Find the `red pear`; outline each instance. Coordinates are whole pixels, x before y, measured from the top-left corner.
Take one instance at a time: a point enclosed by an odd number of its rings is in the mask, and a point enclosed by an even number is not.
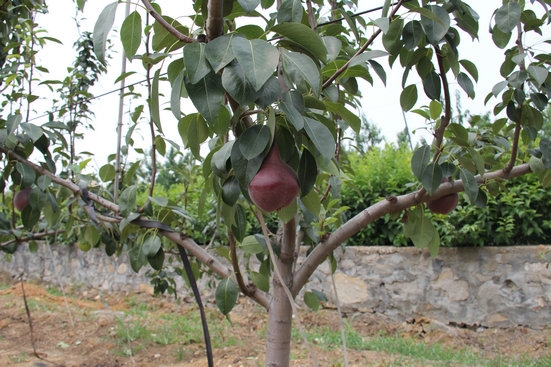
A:
[[[433,213],[440,214],[448,214],[455,209],[458,204],[459,199],[459,195],[456,193],[451,193],[453,194],[446,195],[440,198],[428,201],[427,206]],[[441,183],[448,182],[448,178],[443,178]]]
[[[249,184],[248,192],[254,204],[264,211],[271,212],[289,206],[296,198],[299,192],[299,185],[296,173],[281,158],[276,144],[274,143],[268,154],[264,160],[259,170]]]
[[[457,193],[454,193],[447,195],[437,199],[428,201],[427,206],[433,213],[440,214],[448,214],[455,209],[458,204],[459,198]]]
[[[31,190],[31,186],[21,190],[16,193],[13,199],[13,204],[15,208],[19,211],[22,211],[29,203],[29,195]]]

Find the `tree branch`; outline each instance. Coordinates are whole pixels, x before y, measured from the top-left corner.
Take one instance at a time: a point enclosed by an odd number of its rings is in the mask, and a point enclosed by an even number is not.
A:
[[[441,80],[444,93],[444,114],[441,118],[440,123],[434,134],[435,138],[433,145],[435,146],[436,150],[435,154],[433,158],[433,162],[436,162],[440,156],[442,150],[442,146],[445,130],[449,124],[451,120],[451,98],[449,88],[449,84],[447,80],[446,72],[442,55],[439,47],[435,45],[434,48],[436,52],[436,56],[438,64],[440,75]]]
[[[514,132],[512,145],[510,158],[508,163],[504,169],[506,173],[510,171],[514,166],[517,157],[518,151],[518,146],[520,137],[521,127],[520,121],[522,120],[522,112],[523,108],[521,104],[519,107],[519,112],[518,121],[515,122],[515,128]],[[516,42],[520,55],[524,54],[525,50],[522,41],[522,26],[520,22],[517,25],[517,40]],[[526,68],[524,60],[523,58],[519,64],[519,69],[523,72]]]
[[[328,79],[324,82],[322,86],[322,90],[330,86],[332,82],[336,80],[338,76],[345,72],[353,58],[354,57],[359,55],[363,53],[374,41],[382,31],[379,27],[373,34],[355,54],[352,58],[351,58],[340,68]],[[398,10],[403,4],[406,0],[399,0],[396,5],[388,17],[390,21],[396,14]]]
[[[398,212],[410,207],[418,204],[418,200],[416,197],[417,192],[414,192],[395,197],[391,200],[384,199],[365,209],[352,218],[315,247],[295,274],[292,291],[295,297],[320,264],[339,246],[369,224],[387,214],[394,212]],[[521,176],[531,172],[530,165],[527,163],[514,167],[511,171],[507,173],[502,169],[481,175],[475,176],[479,184],[491,179],[501,178],[504,179],[509,179]],[[429,199],[436,199],[449,194],[464,191],[464,186],[461,180],[443,183],[431,196],[424,193],[420,199],[423,202]]]
[[[208,2],[207,6],[208,12],[208,17],[206,21],[206,30],[208,42],[222,35],[224,30],[223,13],[223,0],[203,0]]]
[[[233,233],[228,229],[228,238],[230,246],[230,255],[233,268],[237,283],[241,291],[245,296],[249,297],[254,298],[255,294],[259,289],[251,282],[246,285],[240,268],[239,263],[237,256],[236,242]],[[269,306],[267,297],[265,297],[266,303],[258,302],[267,310]]]
[[[146,228],[158,228],[161,234],[176,244],[183,247],[204,264],[208,266],[215,273],[224,278],[232,276],[232,271],[225,265],[215,258],[193,240],[187,237],[182,237],[180,232],[171,229],[171,230],[162,229],[168,227],[164,223],[153,220],[142,220],[142,223],[147,223],[147,225],[141,225],[139,220],[133,224]],[[81,195],[81,187],[71,181],[60,178],[42,167],[28,160],[14,152],[0,146],[0,152],[4,153],[9,159],[13,159],[26,165],[39,174],[50,178],[53,183],[64,187],[70,190],[76,195]],[[110,210],[117,216],[120,211],[118,205],[93,193],[88,193],[88,198],[92,201]],[[123,219],[119,217],[108,217],[110,222],[119,222]],[[257,291],[253,298],[262,301],[263,296]],[[105,217],[98,215],[97,218],[101,220]]]
[[[141,0],[150,15],[170,33],[176,37],[179,40],[186,43],[192,43],[197,41],[193,38],[185,35],[180,32],[170,24],[156,11],[148,0]]]

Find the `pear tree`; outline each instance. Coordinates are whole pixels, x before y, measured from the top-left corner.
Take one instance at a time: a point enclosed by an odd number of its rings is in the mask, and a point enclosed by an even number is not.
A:
[[[56,240],[77,241],[82,248],[103,247],[109,256],[126,252],[134,271],[146,266],[162,273],[166,253],[175,249],[195,263],[195,274],[209,271],[219,278],[216,294],[217,305],[224,314],[230,313],[240,293],[260,304],[268,314],[265,366],[289,366],[292,323],[299,295],[313,308],[323,296],[320,292],[301,292],[315,270],[351,237],[378,218],[390,214],[403,224],[404,233],[414,245],[436,255],[441,244],[438,230],[425,214],[428,209],[443,215],[454,209],[461,192],[473,206],[485,206],[488,195],[498,195],[505,182],[525,174],[536,174],[544,187],[550,184],[551,140],[542,131],[543,118],[551,92],[549,29],[551,0],[498,1],[489,24],[481,22],[474,2],[458,0],[380,0],[377,4],[351,0],[193,0],[191,14],[164,12],[167,1],[131,0],[131,9],[120,24],[114,24],[123,3],[113,2],[103,9],[88,40],[81,41],[82,58],[63,82],[36,78],[34,72],[46,73],[35,54],[55,39],[45,36],[32,15],[48,8],[41,0],[3,2],[0,65],[1,80],[0,151],[3,161],[0,185],[4,193],[25,192],[26,199],[3,200],[1,250],[13,253],[19,244],[55,235]],[[362,117],[361,93],[381,83],[386,86],[388,69],[401,73],[401,92],[388,104],[422,117],[433,141],[417,145],[410,164],[416,179],[409,194],[386,197],[346,220],[339,202],[339,191],[349,175],[345,146],[351,137],[361,133]],[[123,143],[97,171],[90,170],[88,155],[78,155],[73,147],[94,118],[87,107],[89,89],[106,69],[111,69],[110,44],[121,43],[126,58],[141,68],[147,82],[146,93],[128,92],[133,99],[130,128],[119,138]],[[202,179],[203,192],[194,198],[202,208],[213,202],[216,230],[208,247],[188,235],[189,214],[180,203],[155,194],[157,168],[169,145],[192,155],[200,169],[193,172]],[[501,49],[502,60],[492,60],[501,75],[490,91],[476,89],[479,73],[476,63],[462,57],[461,50],[472,46]],[[468,99],[482,92],[492,115],[490,124],[476,125],[482,118],[473,115],[464,123],[453,114],[452,85]],[[42,125],[29,120],[36,101],[35,86],[40,83],[60,92],[59,109]],[[134,128],[145,120],[151,144],[148,151],[136,149],[137,161],[121,160],[132,149]],[[181,142],[164,133],[168,125],[177,127]],[[492,43],[479,45],[479,33],[490,31]],[[296,257],[302,245],[310,247],[300,265]],[[137,198],[145,184],[149,198],[141,203]],[[256,257],[261,267],[250,268],[250,257]],[[84,11],[86,0],[76,0],[77,9]],[[147,162],[148,177],[138,175]],[[119,82],[134,73],[121,73]],[[171,288],[161,281],[160,291]]]

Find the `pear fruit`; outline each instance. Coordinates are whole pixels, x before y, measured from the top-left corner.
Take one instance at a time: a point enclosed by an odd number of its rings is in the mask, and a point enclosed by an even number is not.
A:
[[[437,199],[427,201],[427,206],[431,212],[438,214],[448,214],[452,211],[457,207],[459,201],[459,197],[458,193],[451,193],[453,194],[446,195]],[[448,182],[448,178],[443,178],[441,183]]]
[[[299,185],[297,176],[294,170],[281,159],[276,143],[274,142],[268,154],[264,160],[259,170],[250,182],[248,189],[249,195],[254,204],[265,212],[271,212],[289,206],[296,198],[299,192]]]
[[[31,191],[31,187],[28,187],[21,190],[16,193],[13,199],[13,204],[15,208],[19,211],[22,211],[29,203],[29,196]]]

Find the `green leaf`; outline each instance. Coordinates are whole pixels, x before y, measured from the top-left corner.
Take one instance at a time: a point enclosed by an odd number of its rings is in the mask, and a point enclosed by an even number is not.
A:
[[[248,13],[249,13],[253,12],[260,3],[260,0],[238,0],[238,2],[244,10]]]
[[[93,32],[93,41],[94,51],[99,61],[106,65],[106,50],[107,38],[108,34],[114,23],[117,6],[119,2],[113,2],[105,7],[100,14],[95,24]]]
[[[422,145],[413,152],[411,163],[412,171],[416,177],[420,180],[422,180],[423,175],[426,168],[430,160],[430,145]]]
[[[352,57],[349,63],[349,67],[352,67],[358,65],[362,65],[375,58],[388,56],[388,53],[386,51],[378,50],[374,50],[370,51],[367,51],[356,56]]]
[[[304,149],[299,162],[298,175],[299,184],[301,193],[301,197],[307,195],[312,189],[315,184],[318,172],[317,164],[314,157],[308,149]]]
[[[403,23],[403,19],[399,17],[395,17],[391,22],[388,30],[384,35],[383,33],[382,42],[384,47],[391,55],[395,55],[399,54],[400,50],[402,49],[403,43],[401,42],[401,38]]]
[[[325,125],[318,121],[308,117],[304,117],[304,129],[310,139],[313,143],[316,148],[325,160],[328,161],[332,158],[335,152],[336,145],[335,140],[331,132]]]
[[[426,35],[428,40],[431,44],[436,45],[442,40],[448,31],[450,24],[450,18],[448,13],[443,7],[435,5],[430,5],[425,8],[430,12],[421,12],[421,25]]]
[[[87,224],[84,232],[84,236],[83,240],[88,244],[94,248],[99,241],[101,237],[101,233],[98,230],[95,225],[91,224]]]
[[[342,43],[337,37],[331,36],[326,36],[322,38],[322,39],[327,50],[327,60],[328,62],[333,61],[337,58],[342,48]]]
[[[188,82],[188,78],[185,79],[186,88],[194,105],[204,118],[210,123],[215,123],[220,110],[224,102],[224,96],[225,92],[222,86],[220,74],[209,73],[206,77],[196,84],[192,84]]]
[[[201,42],[195,42],[186,45],[183,50],[185,66],[188,74],[190,84],[195,84],[202,80],[211,70],[209,63],[207,61],[205,53],[205,44]]]
[[[404,224],[404,235],[412,240],[415,247],[422,248],[427,248],[432,242],[434,236],[438,236],[433,224],[425,215],[422,204],[410,209],[407,220]]]
[[[467,196],[472,204],[476,202],[479,190],[478,189],[478,184],[473,174],[464,168],[460,168],[460,179],[462,180]]]
[[[542,154],[542,161],[544,165],[547,169],[551,170],[551,139],[546,137],[545,137],[540,140],[540,142],[539,147]]]
[[[252,272],[251,271],[250,276],[254,284],[261,290],[265,292],[269,292],[269,284],[270,286],[269,276],[259,272]]]
[[[343,103],[335,103],[327,101],[324,101],[324,104],[327,110],[334,113],[339,115],[356,133],[359,133],[361,128],[361,120],[357,113],[354,113],[348,110]]]
[[[321,211],[321,207],[320,196],[315,190],[310,190],[310,192],[306,195],[301,197],[300,200],[303,206],[311,213],[316,217],[319,217]]]
[[[442,105],[439,101],[432,100],[429,104],[429,110],[431,119],[435,120],[439,118],[441,116],[442,110],[443,109]]]
[[[176,119],[180,119],[182,115],[181,108],[181,100],[182,96],[187,95],[187,91],[185,89],[184,78],[185,74],[184,70],[181,70],[177,77],[173,80],[172,86],[170,100],[171,111]]]
[[[536,86],[539,87],[545,82],[547,78],[549,73],[547,69],[543,67],[539,66],[530,65],[527,69],[528,73],[532,76],[536,83]]]
[[[184,46],[186,44],[179,40],[162,25],[156,20],[153,24],[153,35],[152,39],[151,46],[155,51],[162,51],[168,52],[176,50]],[[168,16],[163,15],[162,17],[167,23],[171,25],[177,30],[183,34],[189,35],[190,33],[188,28],[184,26],[174,19]]]
[[[139,272],[140,269],[146,264],[147,264],[147,258],[144,254],[142,250],[142,246],[138,244],[134,244],[129,250],[128,252],[128,256],[130,264],[134,272]]]
[[[232,45],[232,41],[235,35],[233,34],[229,34],[217,38],[213,40],[206,44],[205,49],[205,55],[208,61],[215,73],[217,73],[230,63],[235,57],[233,51]]]
[[[404,88],[400,96],[400,104],[403,111],[409,111],[414,106],[417,101],[418,95],[417,88],[415,84],[413,84]]]
[[[265,108],[275,102],[280,98],[281,90],[281,85],[278,79],[274,75],[268,79],[268,80],[256,94],[257,98],[255,101],[260,107]]]
[[[132,185],[123,190],[120,196],[119,201],[119,209],[123,217],[128,216],[131,212],[135,210],[136,203],[137,189],[137,185]]]
[[[99,171],[99,175],[100,179],[104,182],[108,182],[112,181],[115,177],[116,173],[116,171],[115,167],[111,164],[106,164],[100,168]]]
[[[441,81],[439,76],[436,72],[432,71],[427,74],[423,80],[423,85],[425,93],[429,98],[435,100],[439,100],[441,96]]]
[[[162,269],[165,257],[165,253],[161,247],[158,252],[152,256],[148,256],[147,259],[148,262],[154,270],[158,270],[158,271]]]
[[[299,23],[301,22],[304,12],[302,5],[300,0],[284,0],[281,4],[277,12],[277,22],[280,23],[290,22]]]
[[[231,229],[237,241],[241,242],[245,236],[246,232],[247,223],[247,219],[244,211],[242,205],[235,205],[234,220],[235,225],[231,225]]]
[[[287,118],[295,128],[298,131],[303,129],[304,125],[304,117],[302,114],[304,111],[304,102],[303,98],[301,94],[295,91],[286,91],[282,96],[280,103],[280,108],[284,111]]]
[[[235,205],[239,197],[241,192],[238,180],[235,176],[230,176],[222,185],[221,189],[222,191],[221,193],[222,199],[227,205],[231,206]]]
[[[123,46],[126,57],[130,60],[134,57],[141,43],[142,29],[142,20],[140,15],[138,11],[134,11],[127,16],[121,25],[120,34],[121,41]]]
[[[318,310],[320,306],[320,301],[317,296],[317,295],[312,292],[305,292],[304,297],[304,302],[308,307],[314,311]]]
[[[271,28],[272,31],[281,35],[295,43],[311,54],[320,61],[325,61],[327,56],[327,50],[324,43],[317,33],[307,26],[301,23],[281,23]]]
[[[256,91],[260,89],[273,74],[279,62],[279,52],[274,46],[264,40],[256,39],[250,40],[240,37],[235,37],[232,42],[232,46],[234,54],[242,69],[247,71],[246,75]]]
[[[265,151],[269,144],[271,140],[271,136],[270,129],[265,125],[254,125],[246,130],[237,140],[239,145],[240,150],[244,158],[248,160],[258,157],[261,153]]]
[[[161,207],[166,207],[169,203],[169,199],[165,197],[157,196],[153,197],[151,197],[149,198],[152,203]]]
[[[51,183],[51,178],[48,176],[47,176],[41,175],[43,176],[39,176],[36,181],[37,185],[40,189],[40,190],[45,192],[50,185]]]
[[[221,311],[223,315],[228,315],[231,311],[235,305],[238,298],[238,290],[236,284],[229,278],[224,278],[218,285],[215,292],[215,299],[217,307]]]
[[[288,78],[293,81],[295,85],[299,85],[301,80],[307,81],[316,96],[319,94],[321,87],[321,81],[320,72],[318,67],[311,58],[301,53],[289,51],[282,52],[283,71]]]
[[[492,39],[497,47],[501,48],[501,49],[505,48],[508,44],[510,40],[512,33],[510,32],[503,32],[496,26],[495,25],[492,29]]]
[[[468,60],[462,59],[464,60],[460,60],[459,62],[463,67],[471,76],[475,81],[478,81],[478,70],[475,64],[472,62]]]
[[[21,179],[20,186],[22,189],[25,188],[30,187],[34,182],[36,178],[36,174],[35,172],[31,167],[20,162],[16,162],[16,168],[20,175],[21,175]]]
[[[21,123],[20,126],[23,131],[31,138],[33,142],[37,142],[43,135],[43,131],[41,127],[33,124],[31,123]]]
[[[235,140],[231,140],[223,145],[223,146],[212,155],[211,166],[212,171],[217,175],[221,177],[225,176],[227,172],[228,168],[228,161],[230,158],[233,147]]]
[[[186,147],[191,149],[192,152],[196,158],[200,159],[200,146],[208,137],[210,133],[206,122],[200,114],[194,113],[184,116],[178,123],[178,131],[183,142]]]
[[[291,204],[286,207],[282,208],[277,211],[278,217],[283,223],[287,223],[292,219],[294,218],[297,213],[298,209],[297,200],[293,200]]]
[[[239,249],[245,254],[250,255],[254,255],[264,253],[266,250],[265,246],[259,243],[253,235],[249,235],[248,237],[247,235],[239,245]]]
[[[161,248],[162,247],[161,240],[157,235],[149,235],[144,239],[141,250],[143,254],[143,256],[149,257],[151,256],[155,256]]]
[[[495,19],[496,25],[500,31],[504,33],[508,33],[512,32],[520,21],[521,15],[522,10],[520,4],[514,1],[509,1],[501,7],[495,12]]]
[[[151,91],[150,107],[151,115],[153,121],[158,131],[162,133],[162,129],[160,117],[159,94],[159,82],[160,74],[161,70],[159,68],[154,74],[152,82]]]
[[[225,67],[222,76],[222,84],[225,90],[229,93],[231,97],[241,105],[247,105],[257,99],[257,94],[252,85],[247,78],[240,64],[236,63]]]
[[[473,82],[471,80],[468,75],[462,72],[460,72],[457,77],[457,80],[462,89],[465,91],[470,98],[474,99],[475,95],[475,91]]]
[[[432,194],[440,186],[442,178],[442,171],[440,165],[433,163],[429,163],[423,171],[423,174],[421,178],[421,181],[428,194]]]
[[[404,25],[402,32],[402,36],[404,44],[404,47],[409,50],[413,50],[416,46],[417,47],[423,38],[424,32],[423,34],[423,29],[420,22],[416,20],[412,20]]]

